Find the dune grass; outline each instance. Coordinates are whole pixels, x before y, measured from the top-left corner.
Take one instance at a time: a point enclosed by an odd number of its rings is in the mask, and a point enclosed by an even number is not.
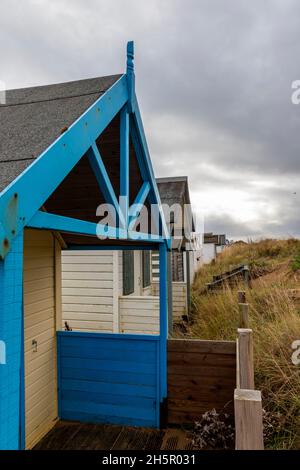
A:
[[[237,289],[224,288],[221,292],[213,294],[204,293],[205,283],[210,281],[213,275],[225,271],[238,264],[248,264],[253,277],[252,286],[246,291],[247,301],[250,305],[250,326],[253,330],[255,363],[255,386],[262,391],[264,409],[279,421],[279,429],[273,424],[266,443],[268,448],[283,449],[300,448],[300,366],[292,365],[291,356],[293,351],[291,347],[292,342],[300,337],[300,262],[297,268],[300,257],[300,241],[293,239],[289,240],[265,240],[244,245],[234,245],[226,249],[215,262],[201,268],[195,279],[192,296],[192,321],[189,331],[190,336],[204,339],[235,340],[238,321]],[[293,290],[299,288],[299,300]]]

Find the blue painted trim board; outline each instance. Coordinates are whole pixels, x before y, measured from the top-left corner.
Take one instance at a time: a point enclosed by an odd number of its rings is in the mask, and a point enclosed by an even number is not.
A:
[[[159,335],[138,335],[123,333],[108,333],[86,332],[82,332],[78,331],[78,332],[57,331],[58,337],[65,337],[73,336],[80,337],[88,339],[93,338],[100,338],[108,340],[113,340],[118,339],[124,341],[131,340],[129,339],[137,340],[150,341],[150,342],[154,341],[159,341]]]
[[[37,212],[27,225],[27,227],[46,230],[54,230],[69,233],[76,233],[84,235],[88,235],[96,237],[98,235],[117,240],[120,238],[129,240],[142,241],[153,243],[159,243],[163,241],[163,239],[151,234],[121,229],[85,221],[78,219],[63,216],[41,211],[37,211]]]

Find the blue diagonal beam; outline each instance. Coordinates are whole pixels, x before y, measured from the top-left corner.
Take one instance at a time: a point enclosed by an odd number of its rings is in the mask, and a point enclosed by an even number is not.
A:
[[[94,141],[88,152],[89,161],[96,177],[100,188],[104,196],[106,203],[113,205],[117,215],[122,222],[124,220],[123,216],[116,196],[109,177],[102,159],[101,155],[97,146]]]
[[[168,249],[171,245],[171,240],[165,220],[162,207],[159,193],[156,182],[152,165],[150,155],[146,138],[142,121],[139,108],[138,103],[136,96],[134,96],[134,105],[133,122],[135,126],[139,136],[139,141],[141,145],[142,155],[143,160],[144,161],[140,162],[142,167],[144,164],[146,168],[150,175],[151,188],[152,190],[150,194],[153,192],[155,197],[155,201],[159,208],[162,231],[163,238],[167,241]]]
[[[134,202],[131,206],[129,210],[129,228],[132,227],[133,222],[136,220],[142,207],[143,206],[150,191],[151,187],[149,182],[144,182],[139,191],[136,197]]]

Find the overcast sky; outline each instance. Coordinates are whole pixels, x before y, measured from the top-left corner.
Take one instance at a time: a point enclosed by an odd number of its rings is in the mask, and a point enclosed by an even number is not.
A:
[[[188,175],[193,206],[197,214],[205,216],[205,230],[226,233],[229,238],[273,236],[300,236],[299,208],[300,204],[300,106],[291,103],[292,82],[300,78],[300,2],[295,0],[52,0],[0,0],[0,79],[6,83],[7,88],[13,88],[66,81],[125,72],[125,43],[132,38],[135,42],[136,52],[135,64],[137,91],[156,176]]]

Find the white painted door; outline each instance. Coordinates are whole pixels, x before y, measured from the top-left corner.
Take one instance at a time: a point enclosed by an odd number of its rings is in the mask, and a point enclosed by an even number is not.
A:
[[[24,241],[24,309],[25,373],[25,426],[26,448],[32,448],[54,425],[57,419],[57,377],[56,354],[56,329],[55,306],[55,249],[54,238],[51,232],[32,230],[26,230]]]

